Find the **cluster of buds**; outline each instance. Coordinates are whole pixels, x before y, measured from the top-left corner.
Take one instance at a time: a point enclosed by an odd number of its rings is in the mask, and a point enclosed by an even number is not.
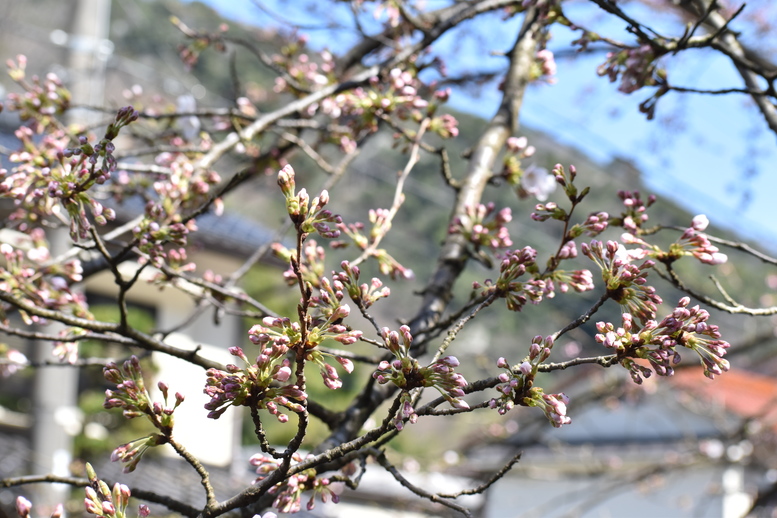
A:
[[[147,202],[144,208],[144,219],[132,230],[139,250],[144,254],[142,261],[150,261],[152,265],[158,267],[169,258],[164,244],[171,243],[180,247],[187,246],[189,232],[198,230],[194,219],[183,224],[182,215],[201,206],[208,201],[211,189],[222,180],[216,172],[198,169],[184,153],[162,153],[156,157],[157,165],[169,170],[169,174],[158,176],[152,185],[157,197]],[[219,213],[220,204],[214,203]]]
[[[80,190],[86,190],[94,183],[103,184],[111,178],[111,174],[116,170],[117,161],[113,154],[116,146],[112,143],[119,135],[121,129],[139,118],[139,113],[131,106],[127,106],[118,110],[114,121],[109,124],[102,139],[92,147],[85,136],[79,137],[79,147],[63,149],[63,158],[76,157],[81,168],[80,174],[84,177],[84,169],[88,169],[89,176],[79,186]],[[54,189],[50,187],[50,192]]]
[[[529,395],[524,400],[525,406],[540,408],[553,426],[557,428],[571,423],[571,419],[567,414],[567,406],[569,402],[569,398],[564,393],[552,394],[545,394],[540,387],[534,387],[529,390]]]
[[[348,224],[340,223],[338,226],[339,230],[351,239],[358,248],[364,251],[368,251],[368,256],[377,261],[380,272],[384,275],[388,275],[395,280],[401,278],[410,280],[414,278],[414,272],[400,263],[384,249],[380,248],[370,248],[371,239],[364,234],[365,225],[360,222]],[[376,229],[387,230],[384,224],[379,226],[374,226],[370,234],[375,240],[377,237]],[[336,248],[344,248],[348,246],[348,243],[341,241],[332,242],[332,246]]]
[[[646,260],[639,266],[631,263],[632,260],[644,258],[647,254],[645,250],[637,250],[627,251],[623,246],[613,241],[609,241],[605,244],[599,241],[593,240],[590,244],[582,243],[582,253],[592,260],[601,268],[603,280],[609,297],[616,302],[624,307],[625,311],[631,314],[644,323],[654,318],[658,306],[663,302],[657,294],[655,288],[646,285],[648,270],[654,266],[655,262],[651,260]]]
[[[621,199],[626,210],[618,219],[611,221],[614,225],[621,226],[628,232],[635,235],[639,233],[639,230],[643,228],[649,217],[646,212],[649,207],[655,203],[656,199],[655,195],[650,195],[645,203],[642,199],[639,191],[619,191],[618,195]]]
[[[184,396],[178,392],[174,396],[174,403],[170,407],[169,400],[169,386],[160,380],[157,385],[163,397],[164,403],[152,402],[144,383],[142,370],[138,358],[133,356],[120,367],[111,361],[104,367],[103,372],[105,379],[117,385],[115,390],[108,389],[105,394],[104,409],[121,408],[125,417],[129,419],[144,416],[162,433],[147,436],[122,445],[115,449],[111,456],[111,460],[125,463],[124,472],[130,472],[135,469],[143,454],[151,447],[166,443],[168,436],[172,433],[174,411],[184,400]]]
[[[444,114],[433,118],[432,118],[429,124],[429,130],[444,139],[452,138],[458,136],[459,132],[457,119],[452,114]]]
[[[461,409],[469,409],[468,404],[461,398],[465,395],[463,388],[468,384],[462,375],[453,370],[460,365],[456,357],[448,356],[439,359],[425,367],[421,367],[420,363],[409,354],[413,339],[408,326],[404,325],[397,331],[392,331],[387,328],[382,329],[381,334],[386,348],[394,355],[395,359],[391,361],[381,361],[373,376],[380,384],[391,382],[403,391],[401,395],[401,407],[394,419],[394,424],[399,431],[403,428],[404,419],[408,419],[412,424],[418,419],[413,409],[409,392],[413,389],[421,387],[434,387],[453,407]]]
[[[281,54],[277,54],[272,57],[273,62],[280,68],[284,69],[287,73],[286,77],[278,76],[275,80],[274,91],[278,93],[285,91],[291,91],[298,94],[302,94],[319,89],[335,81],[333,73],[335,69],[334,56],[327,49],[317,54],[320,61],[313,60],[308,53],[299,51],[304,50],[304,40],[299,40],[283,47]],[[308,112],[311,116],[318,111],[319,107],[315,105],[308,108]]]
[[[184,25],[177,17],[172,17],[172,23],[178,27],[191,41],[186,45],[182,44],[178,46],[179,57],[187,70],[191,70],[197,63],[199,59],[199,55],[205,50],[210,47],[219,52],[226,52],[226,46],[224,42],[223,35],[228,29],[228,25],[224,23],[220,24],[219,28],[217,33],[208,34],[193,31]]]
[[[553,299],[557,284],[560,293],[567,293],[570,288],[579,293],[594,290],[593,276],[590,270],[583,269],[574,271],[558,270],[552,271],[548,276],[543,279],[544,283],[545,297]]]
[[[376,20],[380,20],[385,15],[387,27],[398,28],[401,17],[401,12],[396,0],[389,0],[384,2],[380,2],[376,7],[373,13],[373,15]]]
[[[12,217],[17,220],[35,221],[39,217],[47,217],[57,212],[61,203],[70,218],[70,233],[73,240],[86,239],[92,224],[86,212],[88,208],[95,223],[102,225],[115,218],[115,212],[95,200],[89,190],[97,184],[104,184],[111,176],[116,167],[113,141],[118,135],[121,128],[137,119],[138,113],[130,106],[118,110],[115,121],[108,126],[103,138],[93,147],[85,136],[79,137],[79,147],[65,148],[69,137],[57,128],[39,142],[33,140],[33,130],[29,127],[21,127],[15,132],[22,145],[21,150],[12,154],[9,159],[16,164],[10,174],[5,170],[0,171],[0,195],[13,198],[20,208]]]
[[[118,483],[115,484],[112,491],[105,482],[97,478],[96,474],[91,464],[87,463],[86,470],[89,483],[85,488],[85,496],[84,503],[86,512],[98,516],[108,518],[126,518],[130,515],[127,511],[131,494],[130,489],[125,485]],[[145,518],[151,513],[147,505],[141,504],[138,509],[138,516]]]
[[[330,320],[332,316],[340,310],[341,306],[341,302],[344,296],[343,287],[342,283],[336,280],[330,282],[327,277],[321,277],[318,282],[318,295],[310,296],[310,307],[316,309],[324,319]]]
[[[47,195],[51,180],[51,172],[70,138],[61,130],[48,131],[41,139],[37,138],[31,128],[22,126],[14,132],[22,147],[9,155],[9,161],[15,164],[11,171],[0,169],[0,196],[12,199],[17,209],[8,219],[17,223],[21,229],[39,225],[40,219],[50,216],[59,206],[59,198]]]
[[[719,248],[711,244],[710,239],[702,232],[710,223],[705,215],[698,215],[693,218],[691,227],[687,228],[679,238],[669,246],[668,252],[663,250],[659,247],[648,243],[639,237],[626,233],[621,236],[622,243],[641,246],[641,252],[664,263],[671,263],[685,256],[693,256],[704,264],[717,265],[727,262],[728,256],[720,252]]]
[[[527,302],[538,304],[542,299],[547,290],[546,281],[536,278],[521,281],[517,280],[526,273],[533,274],[539,273],[535,260],[537,252],[532,248],[527,246],[522,249],[509,251],[502,260],[500,266],[500,274],[495,283],[488,278],[482,285],[477,282],[473,282],[473,289],[477,290],[483,288],[482,294],[485,298],[494,295],[505,298],[508,309],[512,311],[520,311]]]
[[[211,399],[204,407],[209,410],[208,418],[217,419],[231,406],[246,406],[266,410],[277,417],[280,422],[287,422],[289,417],[278,410],[280,406],[295,412],[303,412],[305,407],[299,403],[307,398],[307,394],[296,385],[288,382],[292,376],[291,362],[285,357],[288,352],[288,338],[277,337],[272,338],[258,326],[253,326],[249,335],[253,342],[263,344],[261,352],[254,363],[250,362],[241,348],[231,347],[228,352],[244,361],[245,367],[241,368],[233,364],[226,365],[226,371],[212,368],[207,371],[207,379],[204,391]]]
[[[305,359],[318,365],[325,386],[330,389],[334,390],[342,387],[342,382],[335,368],[331,364],[327,363],[326,358],[332,357],[342,366],[347,373],[353,373],[354,365],[350,359],[322,352],[318,350],[310,350],[305,354]],[[361,334],[361,331],[353,331],[353,333]]]
[[[313,349],[327,339],[332,339],[344,345],[350,345],[356,342],[362,335],[362,331],[350,331],[340,323],[350,314],[350,307],[346,304],[336,306],[327,319],[308,329],[304,344],[301,329],[299,322],[293,322],[287,317],[264,317],[262,325],[254,325],[249,331],[249,338],[254,344],[282,349],[301,347],[307,350]]]
[[[42,79],[36,76],[31,77],[31,82],[26,81],[26,72],[27,58],[23,55],[18,55],[16,61],[8,60],[7,65],[10,77],[25,90],[24,94],[9,93],[6,97],[5,107],[12,111],[18,111],[21,120],[27,123],[32,130],[40,134],[56,126],[55,116],[65,113],[70,106],[71,94],[63,85],[62,81],[56,74],[50,73]]]
[[[368,286],[367,282],[359,284],[360,269],[356,266],[351,266],[348,261],[344,261],[340,263],[344,271],[338,272],[333,272],[331,282],[325,277],[321,277],[319,281],[319,295],[311,297],[310,306],[319,310],[324,317],[331,321],[333,313],[342,312],[341,302],[346,292],[353,301],[362,309],[367,309],[379,299],[390,295],[390,289],[384,286],[378,278],[373,278]],[[338,315],[334,320],[343,317]]]
[[[502,357],[498,359],[497,366],[505,371],[497,377],[501,383],[495,388],[499,393],[499,397],[490,399],[489,407],[497,410],[501,416],[505,414],[517,405],[540,408],[554,427],[559,427],[572,421],[566,414],[566,406],[570,399],[564,394],[545,394],[541,388],[533,386],[539,365],[549,358],[554,342],[551,336],[544,338],[538,335],[533,338],[530,348],[528,358],[515,367],[510,367],[506,359]]]
[[[608,52],[605,62],[596,69],[599,76],[607,76],[611,82],[617,81],[620,75],[621,80],[618,90],[626,94],[635,92],[644,86],[653,86],[657,84],[656,75],[665,76],[665,71],[656,69],[656,62],[657,56],[655,50],[649,44],[644,44],[638,47],[624,49],[618,52]]]
[[[507,154],[505,152],[503,168],[500,174],[511,186],[518,186],[524,173],[521,167],[521,160],[533,156],[536,151],[535,147],[528,144],[528,139],[525,136],[521,137],[509,137],[506,141]]]
[[[173,270],[180,273],[189,272],[193,272],[196,268],[196,264],[188,260],[188,255],[185,248],[179,248],[177,249],[170,249],[167,253],[167,265]],[[214,277],[211,272],[210,278],[213,279]]]
[[[554,57],[553,52],[548,49],[542,49],[536,52],[534,63],[532,65],[530,73],[530,80],[543,80],[549,84],[555,84],[556,80],[555,75],[557,70],[557,66]]]
[[[78,259],[71,259],[61,264],[46,265],[50,255],[43,229],[34,229],[21,245],[29,248],[26,252],[7,243],[0,244],[0,252],[5,260],[5,265],[0,270],[0,289],[36,306],[59,311],[67,311],[80,318],[92,318],[85,297],[82,293],[70,289],[71,284],[82,280],[82,266]],[[26,324],[43,323],[43,319],[19,309],[20,315]],[[5,318],[1,308],[0,317]]]
[[[559,207],[557,203],[553,202],[548,202],[535,205],[535,211],[531,215],[531,219],[535,221],[542,222],[552,219],[563,221],[567,219],[568,215],[565,209]]]
[[[161,206],[153,201],[149,201],[146,206],[145,217],[140,224],[133,228],[133,233],[138,242],[137,248],[144,254],[138,261],[142,264],[148,262],[155,267],[161,267],[168,257],[168,253],[165,248],[165,243],[171,243],[183,248],[187,245],[189,232],[197,229],[195,221],[191,220],[185,224],[178,221],[160,225],[155,219],[160,218],[162,211]]]
[[[690,297],[682,297],[673,312],[660,321],[648,320],[641,329],[635,329],[631,313],[624,313],[622,317],[622,326],[617,328],[612,323],[598,322],[596,341],[617,352],[621,364],[630,371],[633,380],[638,383],[651,375],[651,370],[633,361],[632,358],[640,358],[649,361],[655,372],[662,377],[674,374],[674,366],[682,360],[676,348],[681,345],[693,351],[699,356],[704,369],[704,374],[711,379],[729,369],[729,363],[724,357],[729,346],[728,342],[721,340],[718,326],[708,324],[709,313],[697,305],[689,308]]]
[[[379,208],[377,209],[369,209],[368,214],[368,218],[372,226],[369,236],[371,240],[382,239],[387,234],[391,227],[392,221],[391,212],[387,209]]]
[[[560,164],[556,164],[553,169],[552,174],[557,184],[562,187],[569,201],[576,205],[581,202],[590,191],[590,187],[585,187],[582,191],[578,191],[577,185],[574,183],[577,176],[577,171],[575,165],[570,165],[568,171]]]
[[[121,408],[125,417],[130,419],[155,413],[153,407],[158,405],[153,404],[146,388],[139,360],[134,354],[119,367],[115,362],[109,362],[103,369],[103,374],[106,380],[117,385],[115,390],[107,389],[105,395],[104,409],[116,408]]]
[[[303,493],[312,492],[306,506],[307,511],[314,510],[316,496],[325,504],[331,498],[333,503],[339,503],[339,496],[333,489],[330,479],[325,477],[317,477],[315,469],[308,469],[292,475],[271,488],[268,492],[276,496],[273,505],[280,513],[295,513],[301,510]],[[253,481],[257,485],[280,466],[280,461],[270,456],[263,454],[255,454],[249,460],[250,464],[256,467],[257,478]],[[303,460],[299,453],[293,453],[292,458],[292,466],[299,463]]]
[[[15,503],[16,511],[19,518],[31,518],[32,503],[26,498],[22,496],[18,496]],[[56,505],[49,518],[61,518],[64,514],[64,507],[61,503]]]
[[[675,258],[684,255],[691,255],[703,263],[707,264],[716,265],[725,263],[728,259],[726,255],[720,252],[718,248],[710,243],[709,239],[703,232],[709,224],[708,218],[704,215],[696,215],[692,221],[692,226],[685,230],[678,240],[671,245],[668,253],[664,258]]]
[[[370,88],[358,88],[324,99],[321,103],[311,106],[308,112],[311,116],[317,109],[335,119],[340,119],[349,132],[334,132],[329,136],[333,143],[339,143],[346,153],[352,149],[356,136],[377,131],[382,118],[392,117],[398,119],[397,123],[408,120],[419,123],[425,118],[429,120],[428,131],[444,138],[456,137],[459,132],[457,119],[449,114],[436,115],[440,103],[448,100],[449,90],[436,91],[432,96],[432,103],[420,93],[424,85],[417,79],[412,64],[406,69],[393,68],[385,78],[374,77],[370,79]],[[403,136],[400,131],[394,137]]]
[[[58,357],[61,362],[75,364],[79,357],[79,347],[80,339],[89,333],[87,330],[79,327],[67,327],[60,330],[58,333],[60,340],[53,342],[54,346],[52,353],[54,356]]]
[[[340,235],[340,230],[329,225],[337,225],[342,223],[341,217],[324,208],[329,200],[328,192],[324,189],[319,196],[314,198],[311,203],[309,196],[304,188],[295,194],[295,173],[293,168],[287,164],[278,172],[278,183],[285,197],[287,211],[297,230],[305,235],[315,232],[327,239],[336,238]]]
[[[487,205],[467,206],[463,215],[455,217],[449,229],[449,234],[460,234],[477,249],[481,247],[487,247],[495,250],[508,247],[512,245],[508,229],[505,225],[512,220],[511,208],[507,207],[496,212],[494,203],[488,203]]]
[[[28,364],[28,359],[24,354],[17,350],[9,347],[4,343],[0,343],[0,377],[4,378],[9,377],[21,370]]]
[[[305,260],[298,266],[303,281],[314,288],[320,288],[322,279],[325,272],[325,249],[319,245],[314,239],[307,239],[303,247],[302,252]],[[274,255],[282,260],[285,264],[291,264],[295,252],[279,243],[273,243],[271,248]],[[289,286],[295,286],[299,281],[294,271],[290,266],[283,274],[284,279]]]
[[[575,224],[569,229],[568,234],[571,238],[576,238],[584,234],[590,237],[596,237],[609,227],[609,214],[606,212],[591,213],[582,224]]]
[[[147,436],[131,441],[120,446],[113,450],[110,457],[112,462],[120,462],[124,464],[123,473],[129,473],[135,470],[143,455],[151,448],[167,443],[167,439],[163,434],[154,433]]]
[[[390,288],[383,285],[382,281],[377,278],[372,278],[369,284],[365,283],[359,284],[360,270],[358,266],[351,266],[347,260],[340,263],[343,272],[333,273],[333,281],[338,289],[347,291],[350,298],[362,309],[366,309],[373,305],[376,301],[390,295]]]

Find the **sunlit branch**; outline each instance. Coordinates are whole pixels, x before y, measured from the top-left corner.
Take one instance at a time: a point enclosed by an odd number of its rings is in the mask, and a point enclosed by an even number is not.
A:
[[[777,306],[762,308],[750,308],[740,304],[728,305],[711,298],[692,289],[683,282],[672,268],[671,265],[666,265],[667,274],[659,270],[655,270],[662,278],[668,281],[678,289],[700,301],[710,306],[725,312],[733,314],[745,314],[753,316],[767,316],[777,314]]]

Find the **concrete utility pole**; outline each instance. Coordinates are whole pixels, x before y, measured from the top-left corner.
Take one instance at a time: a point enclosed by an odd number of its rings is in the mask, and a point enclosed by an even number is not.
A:
[[[73,437],[81,431],[82,417],[77,405],[79,368],[63,366],[39,368],[35,376],[33,445],[33,472],[69,475],[69,469],[72,459]],[[75,16],[71,34],[56,30],[51,35],[54,43],[68,46],[70,50],[69,67],[69,85],[75,104],[99,105],[103,103],[106,61],[114,48],[108,39],[110,19],[111,0],[77,0]],[[35,503],[41,516],[46,515],[56,504],[66,502],[71,491],[68,485],[41,485]],[[48,237],[52,256],[56,257],[70,248],[68,230],[63,228],[49,232]],[[85,110],[72,111],[69,122],[86,126],[95,122],[101,115]],[[35,346],[35,356],[38,361],[51,360],[52,344],[47,342],[37,342]],[[50,326],[46,332],[54,333],[58,332],[57,326]]]

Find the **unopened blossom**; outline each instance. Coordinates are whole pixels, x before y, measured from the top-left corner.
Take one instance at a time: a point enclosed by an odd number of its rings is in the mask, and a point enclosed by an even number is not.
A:
[[[569,399],[564,393],[552,394],[544,394],[540,388],[535,387],[531,389],[531,395],[526,404],[528,406],[540,408],[544,413],[552,425],[557,428],[571,423],[571,419],[567,414],[567,406]]]
[[[445,114],[438,117],[436,117],[430,122],[429,127],[430,131],[437,133],[440,137],[445,139],[455,137],[459,134],[458,122],[456,118],[449,114]]]
[[[22,496],[18,496],[16,500],[16,509],[17,513],[20,518],[28,518],[30,515],[32,504],[29,500]]]

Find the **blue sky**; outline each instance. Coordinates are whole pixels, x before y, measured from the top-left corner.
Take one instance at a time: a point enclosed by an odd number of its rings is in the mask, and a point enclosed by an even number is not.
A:
[[[642,170],[649,187],[658,195],[673,198],[696,213],[706,213],[714,224],[734,229],[752,238],[763,238],[771,243],[777,235],[777,204],[772,193],[777,192],[777,137],[768,131],[760,114],[743,95],[712,96],[695,94],[670,94],[660,101],[655,121],[648,121],[637,110],[637,105],[651,94],[647,90],[628,95],[618,93],[615,85],[596,75],[596,67],[605,57],[598,55],[558,60],[557,84],[538,84],[529,92],[522,111],[522,122],[527,126],[547,132],[562,142],[576,146],[604,164],[616,156],[630,159]],[[482,49],[509,51],[520,23],[519,17],[504,23],[500,15],[496,14],[477,23],[470,23],[471,38],[451,35],[440,40],[436,47],[440,53],[455,56],[446,60],[451,73],[473,67],[496,69],[504,64],[504,58],[483,54]],[[262,11],[249,0],[205,0],[228,18],[258,25],[278,25],[279,20],[292,20],[301,25],[322,26],[327,21],[340,24],[350,19],[345,11],[314,12],[321,3],[302,0],[263,0],[268,11]],[[689,51],[669,67],[669,78],[673,85],[713,88],[741,86],[741,80],[728,60],[703,51]],[[622,22],[613,21],[589,5],[577,3],[567,10],[568,16],[578,23],[624,41],[629,41]],[[456,108],[490,119],[499,101],[499,93],[492,84],[484,88],[478,98],[464,92],[454,92],[450,102]],[[306,32],[313,47],[327,47],[336,52],[346,49],[358,36],[346,30],[331,31],[319,29]],[[556,31],[548,47],[557,52],[568,48],[575,34],[563,29]],[[651,14],[656,27],[671,34],[680,34],[681,29],[669,18]],[[445,0],[426,0],[429,7],[447,4]]]

